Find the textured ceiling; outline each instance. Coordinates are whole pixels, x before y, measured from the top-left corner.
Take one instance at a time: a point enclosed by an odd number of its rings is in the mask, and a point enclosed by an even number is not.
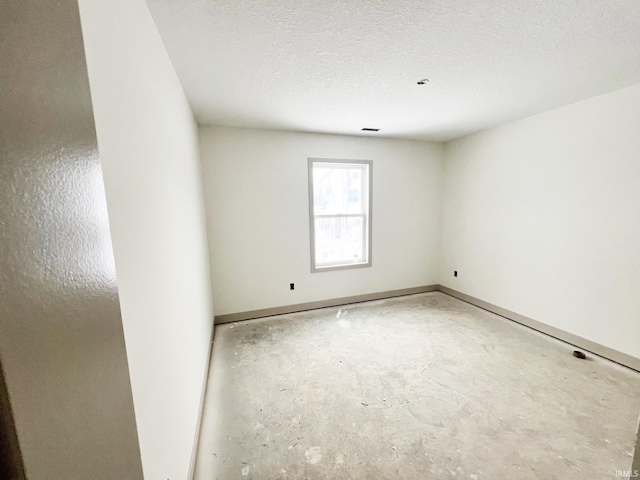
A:
[[[521,118],[640,82],[640,0],[430,0],[148,0],[149,7],[199,122],[206,124],[361,135],[361,127],[380,128],[379,136],[445,141],[485,128]],[[430,81],[422,87],[415,83],[424,77]]]

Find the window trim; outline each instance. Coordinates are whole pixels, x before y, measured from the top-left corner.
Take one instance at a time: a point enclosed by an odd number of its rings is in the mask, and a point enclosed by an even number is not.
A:
[[[309,214],[311,257],[311,273],[339,270],[372,267],[372,193],[373,177],[372,160],[356,160],[308,157],[308,182],[309,204]],[[367,262],[363,263],[340,265],[334,266],[316,267],[315,254],[315,221],[313,187],[313,166],[315,162],[332,164],[361,165],[367,165],[368,174],[367,193],[367,205],[366,214],[357,214],[356,216],[365,216],[365,233],[363,239],[367,244],[366,253]],[[332,218],[337,215],[331,215]]]

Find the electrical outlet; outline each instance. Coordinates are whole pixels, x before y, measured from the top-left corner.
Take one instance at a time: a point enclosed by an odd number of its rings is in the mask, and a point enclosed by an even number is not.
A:
[[[454,277],[457,277],[458,275],[458,271],[454,271]]]
[[[294,290],[295,286],[294,283],[290,283],[289,286],[290,284],[290,290]]]

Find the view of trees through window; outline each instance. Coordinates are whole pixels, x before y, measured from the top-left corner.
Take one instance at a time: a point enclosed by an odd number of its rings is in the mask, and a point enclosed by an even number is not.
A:
[[[313,203],[312,209],[313,215],[312,227],[314,263],[315,268],[339,267],[367,264],[369,255],[368,235],[369,225],[369,174],[370,162],[337,162],[313,160],[310,171]]]

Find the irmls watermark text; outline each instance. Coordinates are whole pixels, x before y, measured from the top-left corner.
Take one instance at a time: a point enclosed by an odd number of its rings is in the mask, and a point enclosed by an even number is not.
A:
[[[638,470],[616,470],[614,475],[618,478],[628,478],[626,479],[635,478],[640,478],[640,471]]]

